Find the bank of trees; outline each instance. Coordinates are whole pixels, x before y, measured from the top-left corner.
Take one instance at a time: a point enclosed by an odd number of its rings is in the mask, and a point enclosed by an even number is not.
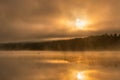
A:
[[[4,44],[6,43],[2,44],[1,42],[0,47],[0,49],[3,50],[48,50],[63,51],[77,51],[92,50],[120,50],[120,34],[105,34],[103,35],[91,36],[84,38],[77,38],[66,40],[49,41],[45,42],[38,42],[32,43],[34,42],[30,43],[31,42],[27,43],[8,43]]]

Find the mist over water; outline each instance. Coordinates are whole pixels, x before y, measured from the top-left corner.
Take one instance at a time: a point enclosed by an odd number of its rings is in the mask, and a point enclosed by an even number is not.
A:
[[[102,52],[66,52],[40,51],[0,51],[0,80],[78,80],[76,75],[78,74],[76,73],[84,73],[81,75],[85,77],[84,78],[80,77],[81,79],[79,80],[119,80],[120,78],[119,73],[120,75],[120,52],[108,52],[110,51]]]

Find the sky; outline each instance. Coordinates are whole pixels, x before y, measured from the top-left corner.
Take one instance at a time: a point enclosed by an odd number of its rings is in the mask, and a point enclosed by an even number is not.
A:
[[[60,39],[76,37],[81,37],[94,35],[108,33],[119,33],[120,31],[120,0],[0,0],[0,42],[6,42],[25,41],[36,41],[54,39]],[[77,18],[78,19],[82,21],[87,21],[83,29],[77,27],[79,26],[75,26]]]

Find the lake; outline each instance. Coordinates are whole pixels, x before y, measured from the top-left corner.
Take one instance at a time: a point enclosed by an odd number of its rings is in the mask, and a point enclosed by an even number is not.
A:
[[[99,51],[73,52],[66,52],[48,51],[0,51],[0,80],[120,80],[120,52],[118,51]]]

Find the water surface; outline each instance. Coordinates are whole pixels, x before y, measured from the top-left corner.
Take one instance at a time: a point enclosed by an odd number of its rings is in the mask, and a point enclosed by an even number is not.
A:
[[[108,51],[90,52],[65,52],[47,51],[0,51],[0,80],[120,80],[120,52],[115,51],[113,52]]]

